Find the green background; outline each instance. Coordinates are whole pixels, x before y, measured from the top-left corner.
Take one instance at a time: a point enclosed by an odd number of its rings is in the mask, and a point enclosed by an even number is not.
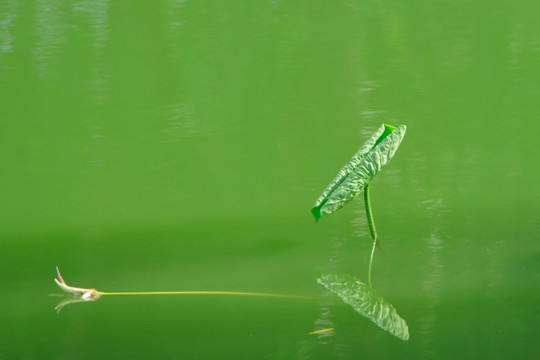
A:
[[[182,358],[203,359],[417,359],[526,359],[538,355],[540,330],[540,209],[538,155],[540,81],[540,4],[535,1],[216,1],[0,0],[0,194],[0,357],[8,359]],[[381,123],[407,124],[407,134],[393,160],[371,183],[371,200],[382,248],[375,253],[373,285],[409,323],[410,341],[403,342],[386,333],[316,284],[311,273],[318,264],[365,280],[371,241],[360,199],[316,224],[310,213],[311,206],[334,175]],[[97,302],[71,305],[55,315],[56,298],[46,295],[60,291],[53,282],[55,265],[59,266],[68,284],[110,291],[205,290],[268,292],[312,296],[310,300],[213,296],[107,297]],[[309,336],[311,330],[333,327],[335,331]]]

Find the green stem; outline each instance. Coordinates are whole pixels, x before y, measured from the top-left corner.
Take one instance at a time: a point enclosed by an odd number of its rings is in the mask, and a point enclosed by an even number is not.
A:
[[[370,287],[372,287],[371,276],[372,267],[375,249],[377,241],[377,235],[375,226],[372,213],[369,194],[369,184],[365,187],[364,191],[365,209],[371,236],[373,240],[373,244],[370,257],[368,272],[368,283]]]

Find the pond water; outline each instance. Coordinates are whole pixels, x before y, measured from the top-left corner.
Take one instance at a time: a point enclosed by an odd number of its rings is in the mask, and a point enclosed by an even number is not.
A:
[[[107,0],[53,1],[0,0],[0,80],[1,124],[0,281],[0,359],[93,359],[97,358],[162,359],[528,359],[538,353],[540,330],[540,209],[538,151],[540,80],[540,3],[531,1],[349,1],[315,3],[307,1],[187,1],[115,2]],[[407,125],[407,133],[393,160],[371,183],[371,202],[382,246],[375,252],[372,285],[408,323],[410,339],[405,342],[378,328],[316,282],[312,274],[317,265],[366,281],[371,243],[362,200],[358,199],[316,224],[309,209],[338,170],[382,123]],[[55,265],[59,267],[68,284],[105,291],[238,291],[299,295],[303,298],[283,298],[213,295],[109,296],[94,302],[71,304],[56,315]]]

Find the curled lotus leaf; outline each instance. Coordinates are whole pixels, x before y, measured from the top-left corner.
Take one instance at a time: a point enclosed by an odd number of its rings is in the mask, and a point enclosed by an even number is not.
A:
[[[396,128],[390,125],[383,124],[360,148],[357,152],[342,168],[335,177],[325,189],[316,201],[311,210],[317,222],[323,216],[331,214],[340,209],[347,203],[357,196],[392,158],[400,145],[406,131],[406,125],[401,125]]]

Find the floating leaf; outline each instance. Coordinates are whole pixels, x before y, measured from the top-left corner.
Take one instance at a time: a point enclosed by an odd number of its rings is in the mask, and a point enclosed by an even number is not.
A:
[[[333,293],[340,297],[345,303],[351,306],[358,313],[369,319],[379,327],[404,341],[409,339],[408,327],[404,319],[399,316],[393,306],[384,299],[374,292],[372,288],[356,279],[354,276],[346,274],[334,274],[323,268],[317,268],[314,275],[317,282]]]
[[[369,183],[381,169],[393,157],[405,134],[406,126],[402,125],[396,128],[389,125],[383,124],[346,164],[338,173],[318,198],[312,209],[312,212],[317,222],[322,216],[331,214],[343,207],[348,202],[358,195]]]

